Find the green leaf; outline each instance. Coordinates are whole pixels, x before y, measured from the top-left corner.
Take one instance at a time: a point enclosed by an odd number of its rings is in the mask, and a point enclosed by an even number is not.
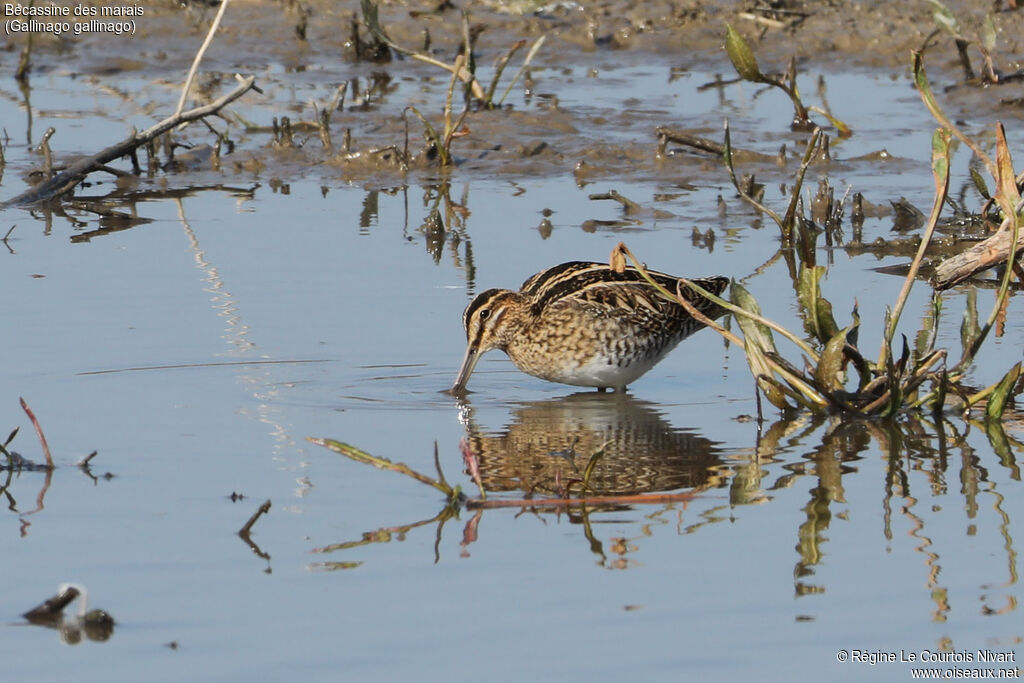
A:
[[[951,10],[938,0],[928,0],[935,9],[933,13],[933,18],[935,22],[955,35],[959,35],[960,31],[959,23],[956,17]]]
[[[760,323],[742,315],[734,315],[733,319],[738,323],[744,336],[744,348],[749,367],[757,382],[758,386],[771,404],[780,409],[790,408],[785,393],[773,379],[772,365],[766,354],[775,352],[775,346],[770,329]],[[746,311],[760,315],[760,309],[754,297],[741,285],[734,281],[730,290],[730,297],[733,304]]]
[[[771,331],[767,326],[746,316],[734,316],[740,326],[745,338],[754,341],[761,350],[774,353],[776,349]],[[733,304],[742,309],[761,317],[761,311],[756,300],[750,292],[738,282],[733,281],[730,290],[730,298]]]
[[[977,169],[972,166],[969,169],[970,176],[975,187],[975,188],[982,197],[987,200],[991,198],[991,196],[986,182],[984,178]]]
[[[727,23],[726,49],[729,57],[738,74],[742,79],[753,82],[765,82],[766,78],[760,71],[754,54],[747,42]]]
[[[966,304],[960,329],[960,333],[963,355],[966,357],[981,332],[979,324],[977,306],[977,290],[972,286],[968,291]]]
[[[822,108],[813,105],[807,107],[808,110],[816,112],[826,117],[829,121],[836,129],[841,139],[842,138],[849,138],[853,132],[851,128],[843,121]]]
[[[1011,154],[1005,138],[1005,129],[1001,123],[996,123],[996,172],[997,189],[995,198],[1006,215],[1012,215],[1015,208],[1022,198],[1016,183]]]
[[[855,301],[854,307],[851,312],[851,317],[852,321],[850,327],[850,332],[848,332],[848,341],[852,346],[856,347],[858,343],[858,335],[860,322],[859,309],[857,302]]]
[[[886,357],[886,375],[888,395],[888,402],[883,408],[881,414],[884,416],[891,416],[896,415],[903,403],[903,396],[897,370],[894,361],[890,348],[890,350]]]
[[[896,366],[896,370],[898,378],[902,378],[906,373],[911,354],[908,340],[905,334],[901,334],[902,342],[901,356]]]
[[[1006,374],[992,393],[986,405],[985,412],[986,419],[993,420],[1000,419],[1008,402],[1012,398],[1014,387],[1021,374],[1021,363],[1019,360]]]
[[[984,21],[983,29],[984,29],[982,42],[986,50],[991,51],[995,48],[997,37],[997,31],[991,14],[986,14]]]
[[[948,119],[942,111],[935,98],[929,83],[924,69],[923,56],[920,52],[915,52],[913,56],[913,73],[916,86],[923,100],[930,112],[940,125],[949,128],[953,128]]]
[[[932,169],[937,191],[944,183],[949,174],[950,150],[950,132],[942,128],[938,128],[933,132],[932,141]]]
[[[844,373],[845,361],[844,349],[846,344],[849,327],[833,335],[826,345],[814,373],[815,380],[819,388],[832,393],[843,388],[845,381]]]
[[[817,266],[810,268],[802,263],[799,274],[798,295],[799,301],[806,314],[805,321],[808,327],[808,331],[816,337],[820,343],[825,344],[840,331],[834,319],[830,302],[820,295],[820,280],[825,272],[824,266]]]

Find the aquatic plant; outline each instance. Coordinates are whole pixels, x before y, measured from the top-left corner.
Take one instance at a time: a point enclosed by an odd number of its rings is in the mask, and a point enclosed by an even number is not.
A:
[[[461,50],[455,62],[451,64],[438,60],[428,54],[402,46],[390,38],[380,22],[378,5],[371,0],[361,0],[361,8],[364,24],[375,40],[400,54],[448,71],[456,78],[466,84],[468,93],[487,109],[500,106],[511,89],[525,71],[546,39],[544,35],[539,37],[528,52],[522,65],[506,88],[501,98],[495,101],[494,96],[499,82],[511,58],[527,44],[524,40],[517,41],[495,64],[495,71],[490,84],[486,89],[476,76],[476,65],[474,53],[474,37],[469,25],[469,15],[464,11],[462,15],[462,43]]]
[[[458,71],[465,57],[459,54],[455,62],[456,69],[453,73],[446,98],[443,114],[444,126],[442,134],[438,133],[423,114],[414,105],[410,105],[405,109],[412,112],[421,122],[431,143],[431,149],[427,152],[435,154],[439,164],[443,166],[450,166],[453,162],[450,150],[453,140],[469,133],[469,129],[464,126],[464,122],[469,110],[469,104],[467,100],[461,113],[455,121],[452,117],[452,103]]]
[[[1002,83],[1012,79],[1024,77],[1024,71],[1019,70],[1015,73],[1004,77],[995,66],[992,54],[996,45],[998,33],[991,11],[986,12],[980,23],[972,18],[966,22],[962,21],[941,0],[927,0],[933,7],[933,19],[939,27],[928,36],[925,43],[929,43],[938,34],[944,31],[949,33],[953,39],[961,66],[968,83],[985,86]],[[980,75],[976,73],[971,60],[969,49],[973,45],[981,53],[982,61]],[[964,28],[965,23],[969,25],[969,29]]]
[[[453,164],[450,148],[454,139],[468,134],[469,130],[464,124],[471,106],[475,104],[486,109],[499,107],[532,61],[546,39],[543,35],[536,40],[528,52],[521,66],[509,83],[500,98],[495,102],[495,94],[504,71],[512,57],[527,44],[524,40],[517,41],[509,50],[496,61],[494,73],[490,84],[486,89],[477,77],[474,49],[474,34],[469,25],[468,13],[462,12],[462,43],[460,51],[452,64],[438,60],[428,54],[404,47],[389,37],[380,22],[378,5],[370,0],[360,0],[364,25],[378,43],[403,55],[445,70],[452,73],[443,113],[444,126],[440,133],[417,108],[411,105],[405,110],[411,112],[420,120],[431,143],[428,152],[428,157],[436,158],[438,164],[443,167]],[[465,84],[463,111],[457,118],[453,118],[452,104],[456,87],[459,82]],[[404,155],[408,161],[408,150]]]
[[[20,428],[15,428],[0,447],[0,454],[4,455],[7,460],[7,464],[5,468],[11,470],[26,469],[52,471],[55,467],[51,452],[41,427],[34,413],[23,397],[18,400],[22,408],[35,428],[46,461],[45,465],[39,465],[30,461],[11,451],[7,448],[18,433]],[[91,456],[83,462],[87,463]]]
[[[999,382],[977,392],[966,383],[966,372],[1006,304],[1024,219],[1024,206],[1002,125],[996,126],[996,153],[994,162],[943,115],[926,80],[920,53],[914,55],[915,83],[926,105],[941,125],[932,137],[931,165],[935,186],[933,205],[915,255],[896,300],[886,314],[883,337],[877,361],[870,361],[858,347],[859,316],[855,308],[848,325],[840,329],[834,318],[831,304],[822,294],[819,283],[825,268],[814,265],[812,229],[802,229],[797,287],[799,303],[812,338],[811,342],[762,316],[755,297],[743,286],[733,281],[728,302],[683,279],[673,293],[648,280],[666,297],[679,302],[690,314],[744,350],[760,395],[781,410],[805,409],[814,413],[837,413],[862,416],[889,416],[923,410],[939,412],[956,403],[965,411],[984,402],[986,419],[999,418],[1014,395],[1021,390],[1021,362],[1016,363]],[[998,234],[1004,236],[1005,251],[1000,258],[1006,265],[994,307],[983,327],[965,325],[962,332],[962,355],[957,363],[947,366],[948,350],[935,347],[935,332],[942,305],[940,292],[933,293],[931,328],[919,331],[913,351],[904,335],[896,353],[893,346],[898,323],[948,195],[952,138],[956,137],[969,146],[984,162],[994,181],[992,199],[1000,208],[1004,218]],[[727,129],[724,158],[731,177],[742,196],[777,221],[787,247],[795,226],[807,227],[795,209],[803,177],[817,143],[818,131],[812,133],[785,216],[780,216],[742,190],[733,170]],[[681,294],[684,285],[717,302],[735,315],[742,338],[698,313]],[[790,340],[803,353],[803,368],[785,358],[776,347],[773,332]],[[612,252],[610,266],[623,269],[627,258],[643,273],[643,266],[623,243]],[[856,370],[856,382],[849,382],[847,368]]]
[[[813,111],[827,118],[836,129],[841,137],[849,137],[852,133],[851,129],[842,121],[820,107],[804,105],[796,83],[796,66],[795,58],[791,58],[785,77],[766,74],[760,70],[756,57],[749,45],[740,34],[727,23],[725,47],[730,60],[741,79],[754,83],[761,83],[782,90],[792,101],[794,108],[794,117],[792,123],[793,129],[806,130],[815,126],[810,119],[809,112]]]

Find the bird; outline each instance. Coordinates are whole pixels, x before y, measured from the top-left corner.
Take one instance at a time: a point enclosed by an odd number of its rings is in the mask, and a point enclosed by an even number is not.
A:
[[[450,394],[464,394],[469,379],[480,357],[493,349],[503,350],[521,371],[552,382],[621,392],[665,357],[681,341],[706,325],[689,314],[683,306],[662,296],[636,268],[613,269],[608,263],[573,261],[551,267],[527,279],[518,292],[506,289],[489,289],[476,296],[464,310],[463,321],[468,345]],[[726,312],[722,306],[688,288],[681,287],[682,296],[707,318],[716,319]],[[726,289],[729,279],[720,275],[691,281],[716,296]],[[649,277],[674,294],[679,277],[648,270]]]

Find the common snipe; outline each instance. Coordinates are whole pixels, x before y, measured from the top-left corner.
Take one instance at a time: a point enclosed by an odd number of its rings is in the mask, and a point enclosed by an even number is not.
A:
[[[478,295],[466,308],[462,317],[469,343],[451,393],[462,393],[480,356],[493,349],[503,349],[520,370],[543,379],[571,385],[625,390],[626,386],[647,372],[685,338],[705,326],[688,314],[681,305],[661,297],[634,267],[620,273],[599,262],[567,262],[532,276],[518,292],[493,288]],[[683,296],[705,315],[713,319],[726,312],[720,306],[684,287]],[[729,282],[724,276],[692,280],[713,294],[720,294]],[[648,270],[653,279],[673,293],[679,278]]]

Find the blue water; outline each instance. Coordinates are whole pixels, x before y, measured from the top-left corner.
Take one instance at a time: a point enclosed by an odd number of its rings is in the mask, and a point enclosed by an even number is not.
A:
[[[768,315],[799,330],[791,283],[782,260],[764,266],[777,248],[776,230],[733,199],[726,175],[711,162],[695,187],[681,191],[669,166],[662,180],[606,178],[580,188],[570,173],[543,178],[453,177],[449,198],[467,209],[435,254],[420,229],[438,192],[421,178],[382,194],[318,168],[290,179],[289,194],[272,191],[267,177],[226,169],[221,182],[240,188],[262,183],[250,199],[222,190],[138,203],[135,210],[151,222],[83,241],[70,239],[100,227],[91,214],[68,219],[8,210],[14,230],[0,256],[6,327],[0,385],[0,434],[21,427],[10,447],[37,462],[43,455],[18,397],[35,410],[59,467],[53,472],[0,472],[7,508],[0,517],[0,547],[8,588],[2,594],[4,679],[16,680],[470,679],[709,680],[892,680],[910,677],[909,663],[838,662],[839,652],[1020,652],[1017,528],[1021,515],[1018,440],[1002,462],[980,426],[950,416],[943,446],[934,423],[777,422],[772,410],[759,436],[752,381],[742,353],[708,331],[694,336],[634,386],[624,407],[521,374],[498,352],[480,362],[467,406],[439,392],[451,384],[464,347],[460,315],[471,294],[493,286],[514,287],[546,266],[572,259],[603,260],[621,239],[653,268],[689,275],[724,274],[744,279]],[[458,447],[464,437],[490,458],[493,498],[520,498],[535,492],[503,489],[518,476],[560,485],[544,455],[578,442],[582,467],[591,449],[613,431],[621,439],[606,458],[608,484],[670,474],[692,480],[687,500],[600,509],[467,509],[440,525],[444,497],[431,487],[354,462],[306,441],[306,437],[336,438],[434,477],[434,447],[448,481],[477,496]],[[833,149],[847,159],[884,147],[905,160],[892,175],[865,163],[837,167],[831,181],[869,189],[877,203],[904,195],[925,207],[931,199],[927,159],[931,123],[905,80],[827,73],[830,103],[858,133]],[[719,94],[694,90],[711,72],[669,82],[667,63],[565,80],[560,107],[588,115],[652,93],[652,120],[614,134],[653,149],[652,122],[691,116],[712,130],[728,115],[736,132],[783,137],[787,102],[738,84]],[[823,285],[843,325],[856,300],[863,320],[862,347],[871,350],[902,280],[871,270],[883,262],[838,252]],[[24,625],[19,616],[69,580],[89,588],[89,605],[107,610],[118,623],[109,641],[64,645],[56,631]],[[116,100],[80,105],[85,83],[54,76],[33,82],[35,106],[74,111],[87,135],[73,151],[87,152],[124,134],[106,119]],[[978,384],[994,383],[1020,355],[1019,303],[1011,302],[1007,336],[990,341],[974,372]],[[618,204],[588,200],[588,194],[612,189],[672,217],[642,216],[625,228],[582,229],[587,220],[620,220]],[[939,342],[958,354],[963,291],[949,293]],[[22,189],[16,172],[31,159],[15,145],[0,189],[5,199]],[[14,96],[0,102],[0,113],[14,141],[28,136]],[[928,291],[918,287],[903,319],[909,334],[928,309]],[[265,499],[273,506],[253,527],[251,548],[236,533]],[[693,245],[693,227],[717,233],[713,249]],[[882,219],[867,221],[865,240],[889,233]],[[550,236],[538,231],[544,209],[553,210]],[[92,450],[91,477],[74,465]],[[730,203],[727,218],[716,213],[719,193]],[[33,140],[50,121],[38,111]],[[992,293],[979,293],[979,308],[987,314]],[[906,112],[896,126],[887,111]]]

